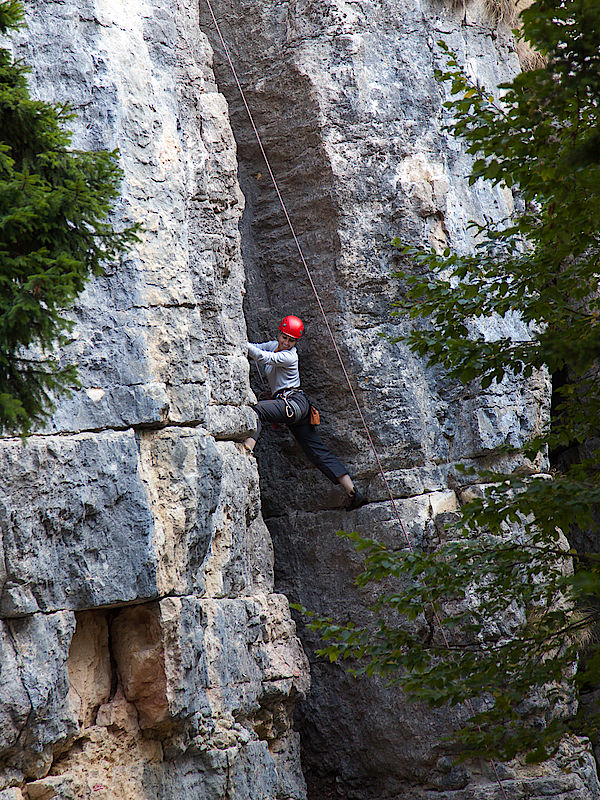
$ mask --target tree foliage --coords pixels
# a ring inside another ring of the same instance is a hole
[[[511,219],[474,225],[477,245],[471,254],[420,249],[395,240],[407,266],[397,275],[406,285],[406,301],[400,312],[419,322],[405,339],[412,351],[444,366],[449,375],[465,383],[477,381],[483,390],[516,375],[527,379],[541,369],[563,378],[554,385],[552,425],[527,444],[526,453],[531,459],[578,446],[585,455],[550,475],[485,473],[479,477],[489,488],[467,505],[441,547],[432,552],[409,552],[351,535],[367,558],[359,584],[384,581],[375,611],[379,621],[369,630],[321,619],[312,621],[327,643],[322,652],[331,659],[357,659],[358,671],[377,672],[400,684],[412,696],[434,705],[470,703],[471,720],[459,734],[464,752],[510,757],[524,750],[533,761],[548,757],[566,730],[585,731],[594,723],[588,715],[575,714],[574,691],[598,671],[600,655],[594,646],[577,669],[577,658],[597,620],[600,589],[600,554],[574,552],[565,537],[575,524],[598,534],[595,513],[600,503],[600,454],[598,450],[600,399],[597,371],[600,348],[600,5],[597,0],[538,0],[522,14],[522,34],[545,58],[544,67],[521,74],[502,88],[500,100],[469,79],[447,47],[447,68],[437,76],[450,90],[448,130],[466,141],[468,152],[475,157],[469,183],[483,180],[506,185],[518,193],[524,210]],[[521,320],[523,335],[490,335],[496,320]]]
[[[135,237],[134,227],[117,233],[108,218],[118,194],[122,176],[116,152],[85,152],[71,149],[71,135],[66,126],[73,115],[66,105],[55,105],[31,99],[27,84],[27,67],[14,60],[8,49],[0,48],[0,432],[28,432],[33,424],[42,421],[52,408],[52,399],[76,384],[76,368],[59,364],[57,349],[66,343],[71,323],[65,311],[82,290],[90,274],[99,274],[104,263],[114,260],[125,251]],[[23,8],[18,0],[0,0],[0,33],[5,34],[23,24]]]

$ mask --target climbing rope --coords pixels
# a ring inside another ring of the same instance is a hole
[[[228,63],[273,185],[298,252],[300,260],[303,266],[344,376],[375,459],[405,541],[410,552],[414,553],[414,548],[407,533],[394,497],[385,474],[383,467],[361,407],[341,354],[307,262],[293,224],[265,149],[229,51],[217,20],[210,0],[206,0],[207,6]],[[432,602],[433,614],[440,630],[446,649],[452,651],[437,610]],[[504,800],[508,800],[502,781],[499,776],[496,763],[490,760],[494,775],[502,793]],[[474,709],[470,700],[466,700],[466,704],[470,712],[474,715]]]
[[[256,368],[260,379],[263,391],[266,395],[270,393],[269,388],[266,383],[261,370],[258,364],[259,363],[255,361]]]

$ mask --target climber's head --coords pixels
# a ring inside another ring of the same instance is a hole
[[[278,350],[288,350],[295,346],[302,335],[304,329],[304,325],[301,319],[293,315],[289,315],[284,318],[279,325]]]
[[[279,330],[288,338],[294,340],[293,344],[302,337],[304,329],[304,325],[301,319],[293,315],[289,315],[284,317],[279,326]]]

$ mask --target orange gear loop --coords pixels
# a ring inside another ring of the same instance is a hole
[[[413,546],[408,536],[383,468],[382,464],[342,357],[306,260],[275,176],[247,101],[228,48],[226,44],[212,6],[210,0],[206,0],[208,9],[250,122],[273,185],[297,249],[302,264],[304,268],[345,378],[384,483],[409,551],[414,552]],[[446,647],[450,652],[451,648],[438,613],[432,602],[433,613],[442,635]],[[494,761],[490,760],[496,781],[502,793],[504,800],[508,800],[503,784]],[[470,712],[474,715],[474,709],[471,701],[467,699],[466,704]]]

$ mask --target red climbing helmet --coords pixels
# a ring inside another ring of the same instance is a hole
[[[292,315],[287,315],[281,322],[278,329],[283,333],[296,339],[300,339],[304,330],[304,325],[301,319]]]

